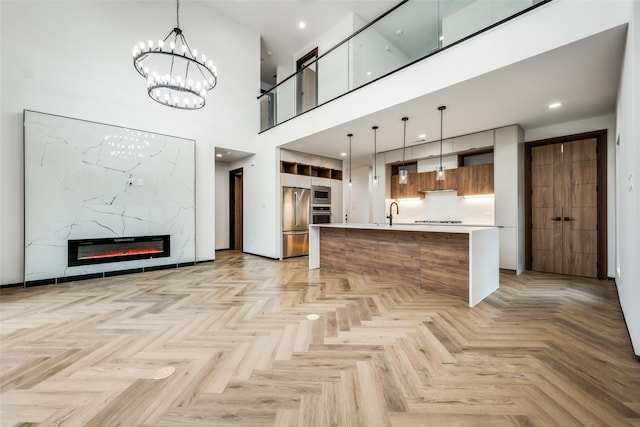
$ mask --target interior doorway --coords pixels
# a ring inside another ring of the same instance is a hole
[[[229,249],[243,251],[243,169],[241,168],[229,171],[229,204],[230,208],[229,221],[229,234],[230,236]]]
[[[525,193],[525,236],[526,268],[530,270],[603,279],[607,277],[606,156],[606,130],[598,131],[527,143],[525,147],[526,170]]]
[[[318,49],[317,47],[296,61],[296,73],[297,71],[296,82],[297,87],[296,96],[296,103],[297,115],[317,106],[317,65]]]

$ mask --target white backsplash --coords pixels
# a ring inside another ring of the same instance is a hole
[[[25,112],[25,280],[29,281],[169,264],[175,264],[195,261],[195,172],[194,159],[195,141],[114,126],[29,111]],[[171,257],[72,267],[67,267],[67,239],[79,239],[152,235],[167,235],[171,235]]]
[[[451,220],[460,221],[464,224],[481,225],[494,225],[495,221],[494,206],[494,195],[465,198],[454,192],[431,192],[426,194],[425,199],[415,200],[399,200],[399,214],[397,215],[393,209],[394,223],[412,223],[418,220],[426,220],[447,221]],[[387,199],[385,210],[388,215],[390,204],[393,200]]]

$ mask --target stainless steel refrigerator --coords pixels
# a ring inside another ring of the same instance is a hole
[[[308,235],[310,207],[310,190],[308,189],[289,187],[283,187],[282,219],[283,243],[283,258],[286,258],[295,256],[308,255],[309,246]]]

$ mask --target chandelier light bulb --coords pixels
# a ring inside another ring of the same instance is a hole
[[[140,50],[143,50],[145,48],[145,44],[143,42],[139,42],[138,47],[139,45]]]
[[[164,41],[160,40],[158,42],[158,46],[161,48],[165,47],[164,46]]]
[[[197,58],[197,51],[196,49],[192,49],[192,51],[191,51],[194,58]]]

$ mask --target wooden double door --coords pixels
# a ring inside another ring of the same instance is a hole
[[[597,278],[598,275],[598,146],[596,137],[582,140],[578,140],[531,147],[531,270]]]

